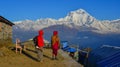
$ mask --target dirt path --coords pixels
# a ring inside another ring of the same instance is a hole
[[[78,63],[70,57],[69,57],[67,53],[66,53],[61,50],[59,50],[59,52],[62,56],[62,57],[66,59],[63,61],[66,66],[67,67],[84,67],[82,65]]]

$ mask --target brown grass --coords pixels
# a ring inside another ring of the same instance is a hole
[[[13,45],[11,41],[9,40],[0,40],[0,48],[4,47],[8,47],[12,45]]]
[[[0,56],[0,67],[66,67],[66,66],[63,61],[64,61],[64,59],[59,53],[58,56],[58,60],[51,60],[51,56],[52,50],[50,49],[46,49],[45,47],[44,52],[43,62],[38,62],[36,61],[37,57],[37,54],[35,52],[34,46],[32,42],[27,42],[23,44],[26,45],[27,49],[28,50],[23,50],[23,53],[21,54],[18,53],[16,54],[14,49],[15,45],[11,46],[10,48],[4,47],[0,48],[0,53],[2,50],[3,56]]]

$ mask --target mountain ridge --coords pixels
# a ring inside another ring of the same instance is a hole
[[[28,20],[23,21],[15,22],[15,26],[13,26],[13,40],[14,42],[16,38],[20,38],[23,41],[25,41],[32,38],[37,35],[38,35],[38,30],[43,29],[44,31],[44,36],[46,40],[50,41],[51,36],[53,31],[56,30],[59,32],[60,39],[63,41],[68,41],[73,44],[76,44],[88,47],[92,46],[96,47],[104,44],[113,45],[114,45],[118,46],[120,42],[119,43],[120,37],[120,19],[109,21],[111,20],[106,20],[100,21],[93,17],[88,13],[84,10],[83,9],[79,9],[75,11],[71,11],[66,17],[58,19],[58,20],[50,18],[42,19],[37,19],[36,21]]]
[[[81,26],[92,27],[97,29],[99,30],[94,30],[94,32],[103,33],[109,33],[111,32],[120,33],[120,26],[119,28],[120,24],[120,19],[109,21],[110,20],[105,20],[101,21],[96,19],[96,18],[93,17],[88,13],[84,10],[83,9],[79,9],[75,11],[72,11],[69,13],[68,14],[66,17],[58,19],[58,20],[50,18],[42,19],[38,19],[35,21],[29,20],[14,22],[16,24],[15,26],[20,28],[24,30],[32,30],[30,29],[38,31],[40,29],[41,29],[51,26],[56,25],[60,25],[65,24],[67,26],[72,27],[72,23],[73,24],[77,26]]]

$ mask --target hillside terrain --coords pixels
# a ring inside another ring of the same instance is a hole
[[[0,48],[1,52],[0,50],[0,66],[3,67],[62,67],[60,66],[65,67],[80,67],[80,64],[79,64],[71,59],[65,58],[61,55],[61,52],[59,52],[58,56],[58,60],[52,60],[51,57],[51,53],[52,53],[51,49],[46,49],[45,47],[44,52],[43,62],[38,62],[37,59],[37,55],[35,51],[34,46],[32,42],[27,42],[23,44],[26,45],[27,49],[25,50],[23,50],[22,54],[17,53],[17,55],[15,52],[14,45],[9,47],[8,49],[8,47],[4,47]],[[70,61],[72,60],[73,62]]]

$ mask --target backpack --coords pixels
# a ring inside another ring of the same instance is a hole
[[[39,36],[35,36],[33,39],[33,40],[35,47],[38,46],[38,42],[37,37]]]

